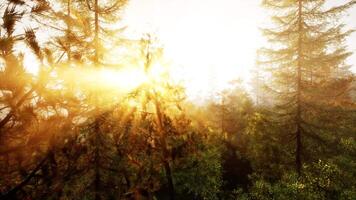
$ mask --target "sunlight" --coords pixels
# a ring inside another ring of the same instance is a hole
[[[39,62],[38,60],[33,53],[29,51],[28,53],[27,51],[24,57],[24,65],[26,70],[30,73],[34,75],[37,75],[39,71]]]
[[[0,200],[21,199],[99,199],[103,200],[142,199],[267,199],[355,199],[356,172],[354,155],[356,151],[355,134],[356,76],[349,68],[356,70],[355,49],[356,40],[350,37],[356,26],[356,0],[83,0],[0,0]]]
[[[132,30],[139,33],[152,32],[157,35],[163,45],[167,56],[174,63],[172,77],[176,80],[181,80],[184,84],[187,90],[188,96],[193,97],[202,96],[206,97],[228,86],[229,82],[234,79],[241,78],[248,83],[250,77],[250,72],[254,64],[256,50],[262,45],[264,41],[259,30],[259,26],[265,18],[264,13],[259,6],[260,0],[243,1],[229,0],[213,0],[209,1],[197,0],[188,2],[177,0],[149,0],[145,1],[133,0],[129,3],[124,19]]]
[[[119,69],[108,68],[104,67],[102,68],[98,68],[86,66],[87,67],[69,68],[62,68],[58,70],[58,75],[66,82],[64,83],[74,84],[81,88],[85,88],[88,90],[109,90],[115,93],[112,94],[126,94],[136,89],[142,85],[147,84],[153,87],[159,88],[159,85],[166,81],[170,81],[168,77],[169,73],[166,68],[166,67],[159,64],[153,64],[146,72],[141,68],[132,66]]]
[[[113,87],[122,90],[126,91],[130,91],[136,88],[143,83],[147,81],[147,77],[146,76],[142,70],[135,70],[131,69],[123,70],[101,69],[98,76],[99,80],[98,81],[101,86],[108,87]],[[95,74],[92,75],[95,76]]]
[[[143,70],[132,68],[117,69],[107,68],[79,67],[81,68],[65,68],[58,70],[58,74],[64,81],[64,83],[73,84],[79,87],[85,88],[88,90],[109,90],[115,93],[126,93],[130,92],[148,80]]]

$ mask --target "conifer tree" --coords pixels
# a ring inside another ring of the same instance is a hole
[[[271,18],[274,24],[273,28],[264,29],[263,32],[271,43],[271,47],[261,49],[259,62],[273,79],[267,83],[269,93],[274,95],[274,116],[269,118],[274,123],[279,124],[281,134],[279,140],[284,142],[286,137],[293,139],[295,143],[294,148],[287,150],[294,155],[294,163],[297,173],[301,174],[303,161],[319,159],[318,153],[325,152],[327,146],[338,144],[341,134],[353,127],[345,127],[346,121],[352,119],[353,115],[345,111],[350,79],[345,59],[352,54],[346,50],[344,43],[345,39],[353,31],[345,30],[344,25],[339,20],[341,15],[356,3],[352,1],[342,5],[328,8],[325,0],[264,0],[263,5],[277,13]]]
[[[44,167],[49,159],[49,151],[48,144],[54,130],[44,132],[43,128],[50,124],[53,118],[49,117],[52,103],[43,94],[48,88],[48,74],[51,70],[50,65],[54,64],[51,53],[48,49],[41,47],[36,36],[36,32],[30,27],[37,17],[43,15],[50,9],[49,4],[45,1],[8,1],[0,9],[2,14],[2,22],[0,30],[0,46],[1,50],[0,59],[3,61],[1,65],[0,76],[0,139],[1,146],[0,155],[1,161],[4,157],[6,162],[0,162],[0,165],[3,170],[1,174],[9,174],[1,178],[1,188],[2,194],[1,198],[8,199],[13,199],[27,196],[30,193],[27,186],[39,187],[39,185],[35,178],[42,179],[46,174]],[[29,54],[30,50],[35,55],[40,65],[37,78],[29,73],[26,69],[28,63],[24,63],[24,53]],[[23,49],[14,48],[18,45],[22,45]]]

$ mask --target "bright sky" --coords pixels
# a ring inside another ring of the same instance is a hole
[[[130,29],[139,32],[153,32],[164,45],[168,57],[172,59],[177,66],[176,68],[178,72],[184,75],[189,85],[190,92],[201,92],[205,96],[214,90],[223,86],[230,80],[239,77],[246,77],[249,73],[250,67],[254,65],[255,54],[257,47],[261,45],[262,40],[257,26],[262,20],[261,9],[258,1],[254,0],[162,0],[130,0],[124,19],[126,19]]]
[[[261,0],[130,0],[124,16],[125,23],[129,26],[129,30],[135,30],[137,34],[148,32],[154,33],[164,45],[168,55],[179,68],[180,73],[185,76],[186,84],[189,84],[188,92],[192,93],[206,95],[216,91],[216,88],[220,88],[225,86],[229,80],[239,77],[248,80],[250,71],[255,62],[255,51],[264,44],[258,27],[263,27],[268,19],[265,15],[266,11],[260,7]],[[351,28],[356,28],[356,7],[349,13],[354,13],[345,19]],[[355,53],[356,45],[356,34],[353,34],[349,41],[350,49]],[[332,4],[336,4],[344,2],[346,0],[332,0]],[[356,63],[356,54],[351,58],[350,63]]]
[[[188,96],[200,98],[214,95],[222,88],[226,87],[231,80],[241,77],[248,86],[251,70],[255,63],[256,51],[259,47],[264,46],[264,40],[260,32],[259,27],[263,27],[270,22],[266,12],[260,5],[261,0],[129,0],[129,3],[124,12],[123,19],[123,24],[128,26],[128,33],[140,36],[146,33],[153,33],[165,47],[166,55],[172,62],[174,71],[173,76],[182,80],[187,89]],[[344,19],[349,28],[356,29],[356,6],[348,13],[352,13]],[[351,51],[356,53],[356,33],[354,33],[347,42]],[[33,56],[27,56],[24,63],[33,63],[28,66],[35,66],[36,60]],[[356,54],[350,58],[348,62],[353,65],[353,71],[356,72]],[[328,2],[335,5],[343,3],[348,0],[329,0]],[[30,67],[30,71],[37,72],[37,67]]]

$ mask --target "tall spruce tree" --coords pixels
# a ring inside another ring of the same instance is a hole
[[[339,21],[343,13],[356,3],[352,1],[342,5],[333,7],[328,7],[325,0],[264,0],[262,5],[274,11],[272,18],[275,27],[262,30],[271,45],[267,48],[262,48],[259,52],[259,62],[270,75],[272,80],[268,82],[268,92],[273,94],[274,100],[273,114],[269,120],[278,124],[280,134],[278,140],[283,143],[291,139],[296,143],[293,149],[287,145],[287,152],[294,156],[295,167],[298,174],[301,174],[303,162],[320,158],[322,152],[328,152],[326,147],[330,145],[337,146],[341,136],[352,129],[352,124],[350,120],[355,119],[354,113],[348,109],[348,95],[351,79],[345,60],[350,54],[344,44],[345,38],[353,32],[345,29],[344,24]]]

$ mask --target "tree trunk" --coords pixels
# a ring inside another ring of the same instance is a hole
[[[99,61],[99,8],[98,1],[100,0],[95,0],[94,10],[95,16],[94,20],[95,26],[94,44],[95,48],[94,63],[97,65]]]
[[[155,105],[156,109],[157,121],[161,139],[161,143],[163,151],[163,161],[166,177],[167,179],[169,192],[170,200],[174,200],[175,198],[175,194],[173,181],[172,172],[169,162],[167,159],[169,156],[170,155],[168,149],[167,150],[166,138],[165,138],[167,134],[166,133],[163,125],[162,116],[159,103],[155,97]]]
[[[100,196],[100,162],[99,157],[100,159],[99,150],[100,130],[98,118],[95,122],[94,129],[95,139],[94,143],[95,147],[94,154],[94,167],[95,173],[94,184],[95,196],[95,200],[99,200],[101,199]]]
[[[68,62],[72,61],[71,60],[71,42],[70,39],[69,41],[70,37],[71,32],[70,34],[71,26],[70,28],[70,23],[71,22],[67,23],[67,33],[68,47],[67,52]],[[71,16],[71,0],[67,0],[67,15],[69,19]]]
[[[301,92],[302,86],[301,88],[302,69],[301,71],[303,57],[302,56],[302,47],[301,49],[302,43],[303,26],[302,23],[302,0],[299,0],[298,4],[298,32],[299,36],[298,41],[298,56],[297,77],[297,108],[296,123],[297,127],[296,134],[296,159],[295,157],[296,170],[299,177],[301,174],[302,161],[301,160],[301,153],[302,149],[301,134],[302,130],[301,129]]]

